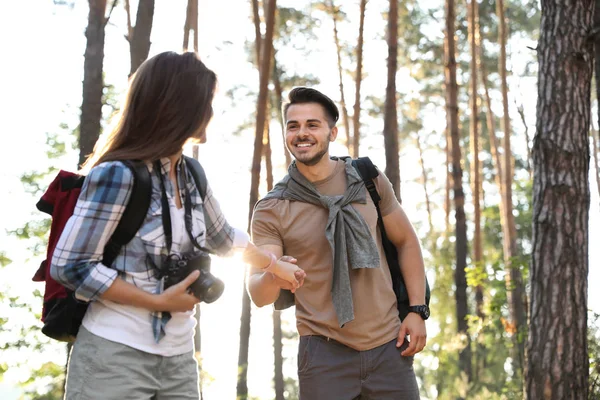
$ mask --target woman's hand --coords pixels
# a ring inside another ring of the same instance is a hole
[[[272,268],[268,269],[274,276],[275,279],[279,286],[284,289],[291,290],[293,294],[297,289],[303,285],[306,274],[303,270],[296,265],[297,260],[290,256],[283,256],[275,262]]]
[[[197,269],[191,273],[182,281],[177,284],[170,287],[158,296],[157,307],[157,311],[181,312],[190,311],[194,309],[195,304],[199,303],[201,301],[187,290],[198,277],[200,273]]]

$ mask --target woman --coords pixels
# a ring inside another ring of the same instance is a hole
[[[143,63],[132,79],[118,123],[103,146],[98,145],[84,166],[88,173],[73,215],[66,225],[53,254],[51,272],[53,278],[74,291],[77,298],[90,303],[70,356],[65,399],[199,399],[197,365],[193,355],[194,307],[200,300],[187,289],[200,275],[196,270],[181,281],[165,289],[164,267],[172,260],[199,257],[208,251],[224,256],[236,248],[243,248],[245,260],[254,267],[264,268],[273,273],[274,279],[283,280],[294,289],[302,285],[304,274],[292,258],[279,259],[255,247],[245,232],[232,228],[225,219],[208,186],[203,199],[182,156],[183,145],[190,140],[204,143],[207,126],[213,114],[211,105],[217,81],[216,76],[192,53],[160,53]],[[123,248],[111,266],[101,264],[104,247],[116,227],[131,194],[134,178],[123,160],[143,160],[152,175],[152,198],[145,220],[135,237]]]

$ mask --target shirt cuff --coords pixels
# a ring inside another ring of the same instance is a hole
[[[245,249],[248,245],[250,239],[248,233],[245,231],[239,230],[241,229],[234,228],[233,248],[240,248]]]
[[[101,296],[112,284],[118,275],[117,271],[98,262],[91,270],[88,276],[75,292],[75,298],[88,302],[95,300]]]

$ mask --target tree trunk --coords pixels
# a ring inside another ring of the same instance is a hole
[[[265,123],[264,138],[263,144],[264,142],[264,153],[266,173],[267,190],[270,191],[273,187],[274,180],[273,176],[272,155],[270,136],[269,118],[268,117]],[[266,113],[269,115],[269,112]]]
[[[509,324],[514,331],[513,365],[514,373],[522,377],[522,371],[524,360],[525,336],[527,320],[525,306],[525,291],[519,264],[514,264],[514,259],[518,254],[516,242],[516,231],[514,217],[512,211],[512,186],[513,176],[512,169],[511,134],[510,119],[508,107],[508,93],[506,59],[506,42],[507,38],[506,29],[506,21],[503,0],[497,0],[497,11],[499,22],[499,28],[498,32],[500,48],[499,61],[499,70],[501,81],[501,86],[503,109],[503,123],[504,137],[503,141],[504,155],[504,185],[504,208],[506,225],[503,229],[504,241],[504,252],[506,287],[510,318]]]
[[[445,133],[446,144],[445,149],[446,156],[445,163],[446,174],[445,195],[444,203],[445,219],[445,229],[446,233],[450,233],[450,220],[451,198],[451,185],[452,187],[451,178],[451,146],[450,127],[447,125]]]
[[[481,78],[484,91],[484,96],[486,104],[486,125],[490,139],[490,148],[492,163],[497,172],[494,175],[494,179],[501,197],[499,205],[501,223],[503,227],[506,223],[505,221],[504,204],[504,198],[505,200],[503,185],[503,172],[502,161],[500,157],[499,146],[499,142],[495,132],[496,128],[489,90],[487,80],[487,70],[483,63],[480,63],[482,77]]]
[[[193,31],[193,37],[194,51],[198,56],[198,0],[188,0],[186,11],[186,17],[184,25],[183,42],[183,52],[188,52],[190,31]],[[199,149],[198,144],[192,144],[192,157],[197,160],[199,156]]]
[[[489,93],[488,82],[488,76],[487,69],[483,60],[483,46],[479,46],[479,55],[480,59],[479,63],[486,107],[486,125],[490,142],[490,148],[492,163],[497,172],[494,175],[494,180],[500,194],[499,208],[501,225],[504,231],[506,225],[505,200],[506,198],[504,194],[504,176],[501,157],[499,150],[499,142],[496,133],[496,126],[492,106],[491,97]]]
[[[595,81],[597,108],[598,127],[599,129],[597,132],[593,127],[592,123],[592,139],[594,146],[594,159],[596,170],[596,178],[598,191],[600,195],[600,164],[598,158],[598,140],[600,140],[600,88],[599,84],[600,80],[600,0],[595,0],[594,21],[594,37]]]
[[[470,0],[469,7],[469,38],[471,50],[471,60],[470,64],[471,74],[470,103],[471,109],[470,130],[472,159],[471,164],[471,186],[474,214],[473,257],[472,261],[476,270],[486,270],[483,266],[483,253],[481,219],[482,198],[484,198],[481,177],[481,167],[479,155],[481,150],[479,122],[478,65],[481,61],[479,56],[480,40],[479,9],[477,0]],[[485,346],[477,340],[473,376],[476,381],[479,377],[484,368],[485,352]],[[482,283],[475,286],[476,314],[480,321],[485,320],[484,305],[484,296]]]
[[[530,143],[530,139],[529,128],[525,116],[524,108],[523,104],[516,104],[516,99],[515,104],[522,123],[524,128],[524,133],[526,144],[527,155],[526,162],[526,167],[531,179],[532,169],[531,152]]]
[[[360,19],[357,52],[357,62],[355,80],[355,97],[353,121],[353,152],[352,157],[356,158],[359,157],[360,133],[360,121],[361,99],[360,95],[362,79],[362,60],[363,56],[364,30],[364,21],[366,4],[366,0],[360,0]]]
[[[483,258],[481,220],[481,206],[480,202],[481,198],[481,181],[479,151],[480,153],[478,118],[479,120],[478,99],[478,78],[477,74],[478,70],[477,66],[478,52],[478,7],[477,0],[470,0],[469,7],[469,21],[468,26],[471,55],[470,67],[471,71],[470,106],[471,110],[470,127],[470,139],[472,159],[471,160],[471,185],[474,214],[473,259],[474,267],[479,268]],[[477,285],[475,294],[477,315],[482,319],[483,313],[483,291],[481,285]]]
[[[274,359],[274,376],[275,400],[284,400],[284,388],[283,367],[282,344],[282,334],[280,312],[281,311],[273,310],[272,314],[273,326],[273,337]],[[269,131],[268,128],[265,132],[266,141],[265,146],[265,163],[267,178],[267,190],[270,191],[273,187],[272,157]]]
[[[261,59],[260,55],[262,46],[262,35],[260,29],[260,24],[261,24],[259,12],[259,5],[258,0],[252,0],[251,2],[255,32],[255,49],[256,65],[259,69],[261,65]]]
[[[341,99],[340,104],[342,111],[342,120],[346,135],[346,146],[350,154],[352,154],[351,145],[352,145],[350,129],[351,129],[344,91],[342,59],[342,51],[338,33],[337,25],[339,18],[339,8],[335,6],[333,0],[329,0],[327,3],[333,20],[334,34],[334,41],[336,48],[337,61],[340,93]]]
[[[600,162],[598,152],[598,140],[597,135],[598,137],[599,132],[592,128],[590,135],[590,139],[592,142],[593,156],[595,171],[595,175],[598,193],[600,196]]]
[[[129,76],[131,76],[148,57],[151,43],[150,38],[152,29],[155,1],[153,0],[139,0],[136,16],[136,21],[135,26],[130,29],[131,35],[128,39],[130,46],[130,71]],[[129,23],[131,23],[129,16],[128,18]],[[128,6],[126,10],[130,10]]]
[[[86,158],[92,152],[101,132],[101,128],[103,97],[103,68],[105,33],[105,27],[107,20],[105,16],[107,0],[88,0],[89,8],[88,25],[86,29],[86,46],[84,58],[84,73],[80,125],[79,147],[80,151],[78,165],[82,165]]]
[[[184,52],[188,51],[189,47],[189,41],[190,31],[193,31],[193,41],[194,51],[197,55],[198,53],[198,0],[188,0],[186,12],[186,17],[184,26],[183,45],[182,47]]]
[[[386,158],[385,174],[391,183],[397,198],[401,203],[400,180],[399,157],[398,128],[397,113],[396,83],[396,79],[398,51],[398,0],[389,0],[388,30],[388,39],[387,81],[385,107],[384,124],[383,132]]]
[[[248,399],[247,375],[249,351],[249,339],[251,331],[251,304],[249,296],[246,289],[247,281],[245,275],[242,296],[242,309],[240,321],[240,340],[238,358],[238,376],[236,390],[237,400],[244,400]],[[256,32],[255,44],[256,48],[256,64],[260,71],[261,36],[260,31],[260,21],[258,11],[258,0],[252,0],[253,15]],[[262,144],[263,134],[261,130],[260,139],[261,150],[259,154],[257,175],[256,193],[256,200],[252,201],[254,186],[251,186],[249,215],[248,224],[248,230],[250,230],[251,213],[258,198],[258,181],[260,177],[260,162],[262,158]],[[257,148],[255,139],[254,157],[256,157]],[[253,159],[253,168],[252,173],[253,179],[255,173]],[[259,130],[254,134],[259,138]],[[254,185],[254,179],[251,184]]]
[[[422,146],[420,141],[420,137],[417,133],[416,142],[419,153],[419,157],[421,166],[422,176],[422,180],[424,189],[428,219],[429,230],[430,234],[434,232],[433,220],[432,216],[431,203],[427,184],[428,180],[428,176],[426,168],[425,163]]]
[[[539,72],[538,79],[537,126],[532,152],[534,168],[533,199],[533,241],[531,275],[530,321],[526,378],[526,395],[528,399],[588,399],[589,362],[587,344],[588,232],[590,195],[589,186],[589,134],[591,102],[590,97],[593,69],[594,47],[588,36],[593,26],[594,2],[569,2],[548,0],[543,2],[538,53]]]
[[[238,358],[238,376],[236,389],[237,395],[236,400],[248,400],[247,372],[248,368],[249,341],[251,330],[251,305],[249,295],[245,289],[247,284],[247,277],[245,276],[244,281],[242,299],[242,311],[240,321],[240,340]]]
[[[261,162],[263,149],[263,138],[267,113],[268,87],[273,45],[273,36],[276,5],[276,0],[269,0],[265,17],[266,23],[266,30],[265,37],[261,42],[259,74],[259,93],[257,101],[256,128],[254,146],[248,220],[248,232],[250,227],[253,209],[258,200]],[[237,396],[238,400],[244,400],[248,398],[247,377],[248,349],[250,330],[250,316],[251,312],[250,301],[247,291],[243,289],[242,312],[240,334],[240,346],[238,360],[238,369]],[[246,287],[246,281],[243,286]]]
[[[452,163],[452,175],[455,211],[456,235],[456,265],[454,277],[455,281],[456,312],[457,326],[458,333],[465,336],[465,346],[459,353],[459,369],[466,374],[468,380],[471,381],[471,355],[467,319],[468,314],[466,274],[467,244],[466,218],[464,208],[464,193],[462,183],[462,176],[460,138],[458,123],[458,88],[456,76],[455,20],[456,18],[454,0],[446,0],[445,64],[447,123],[450,131]]]
[[[282,332],[280,311],[274,310],[272,311],[273,323],[274,356],[274,368],[275,376],[274,374],[275,392],[275,400],[284,400],[284,391],[285,387],[282,369],[283,369],[282,340]]]
[[[283,92],[281,84],[280,77],[281,72],[278,67],[278,66],[275,54],[273,60],[274,64],[273,69],[273,81],[274,85],[277,104],[282,105],[283,103]],[[291,164],[291,157],[284,140],[283,139],[282,144],[286,162],[286,167]],[[285,122],[281,110],[278,110],[277,114],[281,127],[283,136],[285,129]]]
[[[271,69],[270,68],[271,63],[272,45],[276,4],[276,0],[269,0],[268,9],[269,13],[266,17],[266,31],[264,40],[262,41],[261,60],[262,61],[259,70],[259,93],[257,103],[256,130],[254,145],[254,149],[252,167],[252,174],[248,220],[250,223],[254,206],[258,199],[258,191],[260,176],[260,169],[263,141],[262,142],[265,123],[268,94],[268,82]]]

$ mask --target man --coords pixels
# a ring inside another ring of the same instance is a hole
[[[285,253],[294,255],[307,274],[303,285],[295,294],[297,326],[300,336],[298,367],[301,400],[402,399],[419,399],[419,394],[413,367],[413,356],[424,348],[426,341],[425,313],[412,312],[401,322],[399,318],[390,274],[377,225],[377,212],[361,178],[349,160],[330,158],[328,144],[336,139],[339,111],[331,99],[314,89],[301,87],[292,90],[283,111],[286,124],[285,143],[296,160],[289,166],[288,175],[255,207],[252,225],[253,241],[260,247],[280,257]],[[374,182],[382,199],[380,205],[387,236],[398,249],[402,272],[409,295],[411,306],[425,306],[425,272],[420,246],[413,228],[395,197],[389,180],[381,172]],[[248,289],[254,303],[260,307],[275,302],[288,285],[269,274],[252,268]]]

